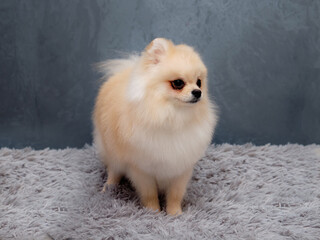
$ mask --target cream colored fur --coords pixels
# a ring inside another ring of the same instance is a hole
[[[117,184],[124,175],[130,179],[140,196],[142,204],[151,209],[160,211],[158,196],[158,191],[163,191],[166,195],[167,204],[166,211],[172,215],[181,213],[181,203],[195,163],[201,158],[210,142],[217,119],[213,106],[208,98],[207,83],[207,70],[200,57],[191,47],[184,45],[175,45],[169,40],[158,38],[151,42],[140,56],[133,56],[127,59],[107,61],[100,66],[108,73],[109,78],[102,86],[97,97],[93,116],[94,128],[94,139],[99,151],[101,159],[107,166],[108,178],[106,185]],[[184,88],[180,90],[172,89],[171,80],[182,79],[185,83]],[[197,89],[202,91],[201,99],[196,103],[190,103],[193,97],[191,91]],[[201,79],[201,88],[196,85],[198,79]]]

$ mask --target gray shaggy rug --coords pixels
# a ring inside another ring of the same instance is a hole
[[[244,145],[234,145],[224,144],[211,146],[202,160],[197,164],[183,204],[184,214],[178,217],[171,217],[162,212],[158,214],[150,212],[140,206],[137,196],[129,183],[125,180],[117,187],[110,189],[105,193],[100,192],[106,177],[104,167],[99,161],[92,146],[86,146],[82,149],[45,150],[37,151],[28,148],[17,150],[5,148],[0,149],[0,239],[52,239],[56,240],[87,239],[217,239],[320,239],[320,145],[301,146],[292,144],[281,146],[267,145],[258,147],[250,144]]]

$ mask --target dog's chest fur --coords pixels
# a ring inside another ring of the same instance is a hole
[[[210,143],[212,128],[209,124],[204,123],[199,125],[192,125],[187,128],[173,131],[160,129],[153,130],[141,129],[137,128],[133,133],[131,140],[131,143],[136,150],[134,156],[131,156],[139,168],[159,179],[163,178],[165,179],[180,175],[187,169],[193,166],[202,156],[209,143]]]

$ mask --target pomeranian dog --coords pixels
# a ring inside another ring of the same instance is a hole
[[[164,193],[166,198],[166,212],[171,215],[178,215],[182,213],[181,204],[195,164],[204,154],[206,149],[210,143],[217,120],[214,108],[208,97],[207,82],[207,70],[199,55],[188,45],[175,45],[169,40],[162,38],[155,38],[145,49],[141,54],[132,56],[127,59],[117,59],[104,62],[99,66],[106,74],[107,81],[101,87],[97,97],[93,114],[94,130],[94,140],[101,159],[107,168],[107,180],[102,191],[106,190],[107,186],[120,183],[122,176],[126,176],[132,183],[139,195],[141,202],[145,207],[156,211],[160,211],[158,192]]]

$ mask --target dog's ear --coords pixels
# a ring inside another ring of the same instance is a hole
[[[148,64],[153,64],[155,65],[159,63],[162,59],[168,52],[173,45],[173,44],[171,41],[164,38],[155,38],[145,49],[145,54],[146,60]]]

